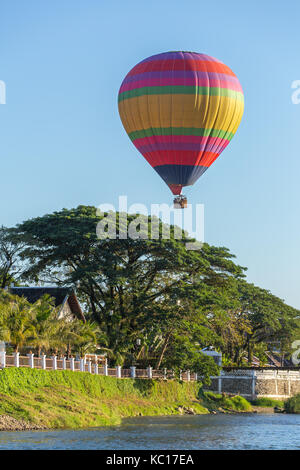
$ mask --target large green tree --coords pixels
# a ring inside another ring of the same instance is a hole
[[[238,285],[239,299],[241,307],[240,310],[242,314],[247,316],[248,320],[251,325],[251,330],[246,334],[245,347],[247,348],[248,360],[251,363],[255,345],[262,343],[266,343],[266,349],[268,349],[268,344],[277,343],[282,353],[286,352],[290,352],[290,345],[297,332],[299,333],[300,319],[300,314],[299,310],[287,305],[283,300],[275,296],[269,291],[243,281],[239,281]]]
[[[132,354],[138,356],[141,352],[136,346],[137,340],[142,338],[142,347],[151,348],[153,338],[164,338],[156,352],[160,365],[166,350],[179,332],[190,338],[192,345],[196,340],[200,347],[212,342],[211,331],[206,320],[207,313],[218,297],[218,289],[223,288],[230,278],[240,278],[244,270],[233,262],[233,255],[224,247],[215,247],[204,244],[200,251],[186,250],[186,242],[191,240],[181,231],[182,238],[178,239],[179,230],[170,226],[170,239],[164,238],[166,226],[156,219],[156,232],[153,238],[153,219],[141,216],[137,225],[135,215],[128,215],[126,221],[123,214],[115,214],[116,222],[116,238],[99,239],[96,232],[98,223],[107,219],[107,213],[99,217],[95,207],[80,206],[75,209],[61,211],[27,221],[17,227],[14,236],[20,240],[26,240],[26,246],[22,253],[23,259],[29,261],[30,267],[24,272],[27,279],[49,281],[66,284],[76,284],[78,293],[86,304],[91,313],[91,317],[106,335],[108,348],[116,354]],[[136,224],[139,230],[135,238],[123,237]],[[183,305],[178,308],[180,301]]]
[[[14,282],[18,282],[18,280],[22,274],[23,270],[26,269],[26,261],[21,261],[19,254],[24,249],[25,245],[24,241],[19,238],[20,237],[14,238],[14,230],[2,226],[0,229],[0,288],[5,288],[10,286]]]
[[[205,346],[214,345],[224,352],[232,363],[241,363],[247,354],[250,362],[256,347],[261,348],[280,336],[288,346],[295,332],[298,312],[267,291],[247,283],[244,278],[245,269],[234,262],[234,257],[227,248],[210,246],[204,243],[200,250],[186,250],[186,243],[192,240],[176,227],[165,225],[158,219],[142,216],[114,213],[98,214],[95,207],[81,206],[74,209],[67,209],[26,221],[11,232],[12,244],[24,244],[19,256],[27,265],[22,277],[29,281],[43,281],[66,285],[76,285],[78,294],[86,307],[89,319],[98,325],[101,336],[101,343],[115,362],[151,361],[152,366],[160,367],[167,363],[177,347],[179,359],[182,338],[184,349],[192,354]]]

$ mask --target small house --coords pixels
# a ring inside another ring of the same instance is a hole
[[[47,294],[53,298],[54,298],[55,306],[56,308],[57,306],[59,311],[58,316],[59,319],[64,317],[77,318],[85,322],[86,320],[82,309],[74,289],[65,287],[11,287],[9,290],[11,294],[26,298],[30,303],[34,303],[38,300],[43,296]]]

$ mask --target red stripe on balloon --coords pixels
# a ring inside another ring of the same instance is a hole
[[[152,151],[154,152],[143,153],[143,155],[148,162],[152,167],[163,165],[183,165],[200,166],[204,166],[209,167],[216,159],[219,155],[219,153],[207,152],[201,153],[193,151]]]
[[[210,144],[219,145],[228,144],[230,140],[216,137],[204,136],[182,135],[159,135],[155,136],[152,136],[135,139],[133,142],[137,148],[144,145],[153,145],[160,143],[199,143],[200,145],[210,143]]]
[[[163,71],[172,70],[201,71],[214,72],[225,73],[232,76],[236,76],[230,69],[230,68],[223,64],[215,62],[203,61],[195,61],[188,59],[184,60],[177,60],[155,61],[144,63],[137,64],[126,76],[129,76],[148,71]]]
[[[238,82],[234,82],[225,80],[215,79],[212,80],[204,79],[199,80],[190,78],[191,79],[179,78],[170,78],[162,79],[156,78],[158,79],[149,79],[141,80],[124,84],[121,87],[119,93],[139,88],[157,86],[184,86],[207,87],[215,87],[228,89],[240,92],[242,92],[241,86]]]

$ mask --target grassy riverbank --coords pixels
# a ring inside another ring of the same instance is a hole
[[[86,373],[66,371],[47,371],[23,368],[13,368],[0,371],[0,417],[8,416],[29,424],[35,427],[60,428],[75,428],[119,424],[124,417],[144,415],[164,415],[179,414],[192,409],[194,413],[202,414],[221,409],[227,411],[251,411],[251,405],[244,399],[240,397],[225,397],[208,393],[203,393],[199,383],[184,383],[176,381],[160,381],[136,379],[118,379],[110,377],[96,376]]]

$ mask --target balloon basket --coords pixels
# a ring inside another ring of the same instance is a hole
[[[174,198],[174,208],[177,209],[182,209],[187,208],[187,198],[185,196],[181,195],[180,195]]]

